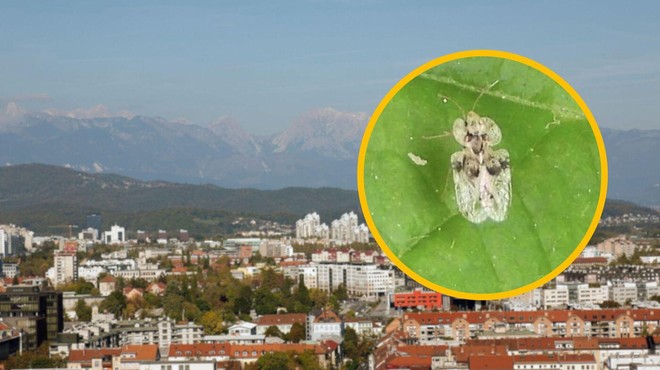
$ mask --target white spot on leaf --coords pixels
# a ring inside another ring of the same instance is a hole
[[[427,161],[424,159],[412,153],[408,153],[408,157],[417,165],[423,166],[427,164]]]

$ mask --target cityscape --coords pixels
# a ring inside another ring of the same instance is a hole
[[[316,211],[305,215],[291,225],[272,223],[266,233],[255,222],[244,222],[245,229],[228,238],[194,239],[186,229],[130,230],[97,213],[85,215],[85,226],[63,225],[64,234],[39,235],[29,229],[9,224],[0,226],[1,265],[0,312],[3,335],[0,341],[0,356],[11,368],[27,368],[43,362],[45,367],[143,369],[237,369],[270,368],[278,363],[299,368],[412,369],[652,369],[660,366],[660,354],[655,352],[660,338],[660,257],[657,234],[657,211],[635,206],[636,213],[607,212],[595,237],[569,268],[543,287],[500,301],[473,301],[452,298],[427,289],[404,274],[387,259],[353,209],[334,220],[324,221]],[[617,234],[623,227],[633,232]]]

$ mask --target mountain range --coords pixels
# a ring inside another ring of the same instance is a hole
[[[369,118],[366,113],[341,112],[331,108],[315,109],[302,114],[283,132],[273,135],[259,135],[246,132],[237,121],[229,117],[223,117],[205,126],[160,118],[122,114],[111,115],[102,106],[83,113],[67,114],[52,112],[29,112],[10,102],[0,114],[0,164],[42,163],[68,167],[90,173],[114,173],[142,180],[159,180],[195,184],[211,184],[233,188],[277,189],[294,186],[303,187],[335,187],[355,190],[357,156],[363,132]],[[609,184],[608,197],[630,201],[641,205],[660,206],[660,161],[656,160],[655,148],[660,147],[660,130],[618,130],[602,128],[609,164]]]

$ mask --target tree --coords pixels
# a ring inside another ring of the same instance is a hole
[[[295,294],[294,299],[307,309],[302,312],[307,312],[313,303],[311,299],[309,291],[304,283],[304,279],[300,277],[297,289]]]
[[[314,288],[309,290],[310,299],[312,300],[314,307],[318,309],[323,308],[327,305],[328,301],[328,297],[326,293],[323,291],[319,289]]]
[[[256,290],[254,294],[255,298],[254,306],[257,314],[261,315],[266,314],[272,314],[276,313],[279,303],[277,296],[268,288],[263,286]]]
[[[345,355],[356,363],[359,356],[358,348],[359,344],[359,338],[355,330],[350,327],[346,327],[343,338],[343,347]]]
[[[106,311],[112,313],[117,317],[121,317],[123,312],[126,307],[126,299],[122,292],[116,291],[113,292],[106,298],[100,303],[99,309],[101,312]]]
[[[224,328],[222,324],[222,316],[219,312],[215,311],[208,311],[202,315],[199,322],[204,328],[205,333],[209,335],[215,335],[223,333]]]
[[[270,326],[266,329],[265,334],[268,337],[277,337],[281,338],[284,336],[283,334],[277,326]]]
[[[239,290],[238,295],[234,302],[234,313],[239,314],[243,313],[244,314],[249,314],[252,307],[253,292],[251,288],[246,285],[242,285]]]
[[[306,330],[304,325],[298,322],[297,322],[292,325],[292,326],[289,333],[288,333],[287,337],[290,342],[297,343],[301,341],[302,340],[306,339]]]
[[[67,360],[58,356],[49,357],[49,346],[47,342],[45,342],[34,351],[25,351],[21,354],[15,354],[10,356],[4,363],[4,367],[7,369],[25,369],[30,368],[34,369],[45,368],[63,368],[67,366]]]
[[[608,300],[604,301],[600,304],[601,308],[618,308],[621,306],[618,302],[611,300]]]
[[[333,291],[332,295],[336,297],[336,299],[340,302],[344,301],[348,299],[348,295],[346,287],[343,283],[342,283],[338,285],[338,287]]]
[[[75,309],[76,315],[78,319],[78,321],[91,321],[92,315],[92,311],[91,307],[89,307],[83,299],[79,299],[76,304]]]
[[[260,370],[287,370],[291,368],[289,365],[290,363],[290,358],[288,354],[284,352],[275,352],[273,353],[266,353],[261,356],[257,361],[257,368]]]

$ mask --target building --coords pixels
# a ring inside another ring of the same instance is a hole
[[[609,295],[608,287],[607,285],[599,286],[591,286],[587,284],[582,284],[577,287],[577,302],[582,305],[598,305],[607,300]]]
[[[660,309],[599,309],[595,310],[560,310],[538,311],[491,311],[404,313],[397,326],[409,338],[421,344],[432,344],[443,338],[450,338],[461,341],[471,338],[483,336],[485,333],[498,331],[501,338],[520,336],[532,337],[536,336],[564,338],[573,337],[593,337],[620,338],[639,337],[655,331],[660,326]]]
[[[362,243],[368,243],[369,239],[369,230],[365,224],[358,225],[358,216],[352,211],[349,213],[345,213],[338,219],[332,221],[330,231],[331,239],[336,242],[351,243],[355,242]]]
[[[263,240],[260,245],[259,252],[262,257],[280,258],[284,258],[289,257],[293,255],[293,249],[291,245],[278,240]]]
[[[304,282],[307,287],[312,288],[315,284],[318,289],[325,291],[331,292],[337,289],[341,284],[345,287],[349,295],[356,296],[364,296],[372,298],[383,297],[394,291],[394,274],[393,270],[384,270],[375,265],[363,264],[335,263],[322,263],[313,265],[316,267],[316,282],[307,286],[308,280],[304,275]]]
[[[330,230],[326,224],[321,224],[320,220],[320,216],[315,212],[306,215],[303,219],[298,220],[296,223],[296,238],[299,239],[313,238],[324,239],[328,239],[330,234]]]
[[[627,257],[631,257],[639,246],[634,243],[630,240],[623,236],[607,239],[597,245],[597,249],[600,254],[611,254],[615,259],[623,255]]]
[[[179,232],[179,241],[186,243],[186,242],[190,241],[190,236],[187,230],[183,229],[180,229]]]
[[[99,233],[98,229],[94,229],[94,228],[89,227],[85,229],[78,233],[78,239],[80,240],[95,241],[99,240]]]
[[[224,249],[232,251],[236,251],[242,246],[249,246],[252,248],[252,252],[254,253],[258,252],[261,245],[261,238],[231,238],[224,240],[223,245]]]
[[[638,296],[637,285],[634,283],[622,283],[624,284],[616,285],[612,286],[610,292],[610,300],[614,301],[622,305],[637,301]]]
[[[12,280],[15,276],[19,275],[19,265],[16,263],[10,263],[0,260],[0,277],[7,278],[12,278]]]
[[[306,325],[307,315],[303,313],[288,313],[286,314],[278,314],[264,315],[259,318],[256,323],[256,334],[263,335],[270,326],[275,326],[284,334],[289,333],[294,323],[297,323],[302,325]]]
[[[566,306],[569,302],[569,288],[565,285],[557,285],[555,288],[543,289],[542,294],[542,304],[544,309],[555,307]]]
[[[103,296],[108,296],[113,292],[116,290],[116,279],[113,275],[108,275],[101,279],[100,280],[98,285],[99,287],[99,291],[102,297]]]
[[[55,279],[53,282],[54,287],[66,284],[68,282],[72,282],[78,280],[78,267],[77,254],[74,252],[65,252],[59,251],[55,252],[54,259]]]
[[[105,231],[102,237],[104,243],[109,244],[116,244],[125,243],[126,239],[126,232],[124,227],[119,226],[114,224],[109,231]]]
[[[43,290],[36,286],[13,286],[7,288],[6,292],[0,294],[0,316],[5,321],[12,319],[16,322],[16,327],[25,332],[25,348],[29,348],[33,349],[39,346],[43,340],[55,339],[58,333],[62,331],[63,327],[63,303],[62,292]]]
[[[324,339],[332,339],[341,338],[343,335],[344,328],[342,320],[332,311],[325,309],[317,315],[310,314],[308,318],[308,340],[317,341]]]
[[[33,239],[34,233],[24,228],[18,227],[12,224],[7,225],[0,225],[0,256],[17,256],[33,250]]]
[[[402,309],[411,308],[418,308],[427,310],[440,309],[442,308],[442,294],[432,291],[426,291],[422,289],[416,289],[411,292],[394,293],[392,299],[394,307]]]

